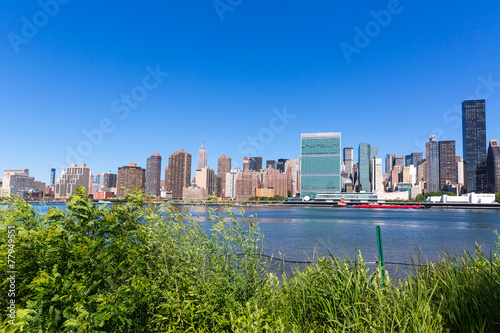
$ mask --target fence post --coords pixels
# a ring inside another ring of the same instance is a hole
[[[379,261],[381,266],[382,282],[382,287],[385,287],[385,282],[384,284],[385,278],[385,273],[384,262],[382,245],[381,230],[380,226],[377,226],[376,228],[377,236],[377,240],[379,257]]]

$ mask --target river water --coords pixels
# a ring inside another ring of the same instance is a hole
[[[424,260],[435,261],[442,257],[445,250],[450,252],[468,250],[474,252],[476,241],[486,253],[498,249],[495,243],[498,239],[493,230],[500,229],[500,210],[431,209],[360,209],[317,207],[288,207],[245,207],[245,216],[254,216],[264,236],[268,254],[290,260],[307,261],[313,260],[322,255],[327,255],[328,251],[337,256],[349,255],[352,259],[357,251],[361,251],[365,261],[376,261],[378,256],[376,232],[376,225],[381,227],[385,261],[408,262],[408,254],[415,255],[416,249]],[[207,225],[207,209],[201,206],[189,206],[181,209],[200,217],[196,219]],[[35,207],[43,213],[51,206],[65,207],[61,204],[42,206],[35,203]]]

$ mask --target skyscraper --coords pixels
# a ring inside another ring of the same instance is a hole
[[[434,192],[439,191],[439,149],[438,144],[435,140],[434,134],[426,143],[427,177],[427,192]]]
[[[109,172],[105,172],[101,174],[101,184],[102,186],[110,189],[112,188],[116,188],[117,186],[117,174],[115,174],[110,171]]]
[[[359,180],[358,182],[361,187],[360,189],[361,191],[370,192],[373,190],[372,181],[371,183],[373,172],[372,166],[373,168],[372,162],[373,158],[378,156],[378,146],[373,146],[364,142],[360,144],[358,150],[358,166]]]
[[[249,160],[254,162],[251,165],[250,171],[251,170],[262,170],[262,157],[250,157]]]
[[[343,158],[345,169],[346,174],[347,172],[349,179],[350,177],[352,181],[353,175],[352,177],[353,161],[353,148],[351,147],[345,147],[343,150]]]
[[[386,154],[385,163],[385,173],[390,174],[394,165],[394,157],[397,155],[393,154]]]
[[[404,157],[402,156],[394,156],[393,161],[393,167],[395,166],[399,166],[401,171],[403,168],[404,165],[405,167],[404,161]]]
[[[268,168],[270,166],[274,169],[276,169],[276,161],[274,160],[266,160],[266,163],[265,168]]]
[[[177,151],[172,154],[169,158],[169,182],[168,180],[169,187],[172,192],[172,199],[182,199],[182,192],[184,187],[190,186],[191,182],[191,154],[187,153],[183,148],[181,151]]]
[[[486,189],[486,133],[485,106],[485,100],[467,100],[462,103],[462,124],[463,146],[463,154],[466,172],[465,179],[465,185],[467,192],[484,192]]]
[[[169,184],[169,169],[167,165],[165,168],[165,183],[164,188],[166,192],[167,190],[167,192],[171,191]]]
[[[421,152],[414,152],[410,154],[411,158],[410,164],[415,166],[416,167],[417,167],[419,162],[423,159],[423,153]]]
[[[276,170],[281,171],[279,172],[285,173],[285,164],[288,159],[283,158],[279,158],[277,163],[276,166]]]
[[[449,181],[453,184],[457,183],[456,174],[457,176],[455,157],[456,159],[455,145],[455,141],[439,141],[438,145],[439,149],[439,190],[443,190]]]
[[[146,174],[146,193],[153,196],[158,197],[160,194],[161,169],[161,157],[158,153],[154,153],[152,156],[147,159]]]
[[[206,166],[207,166],[207,153],[205,149],[204,139],[204,135],[203,134],[202,144],[198,154],[197,169],[198,170],[200,170]]]
[[[217,174],[221,179],[221,187],[222,195],[225,196],[225,194],[226,174],[230,172],[231,170],[231,158],[224,155],[222,155],[218,160],[218,165]]]
[[[146,170],[142,168],[137,166],[136,163],[129,163],[128,166],[118,167],[117,186],[117,198],[121,199],[125,198],[126,194],[133,190],[145,190],[145,174]]]
[[[372,191],[383,191],[384,189],[383,185],[382,172],[382,159],[379,157],[373,157],[372,161],[372,173],[371,177]]]
[[[50,182],[50,186],[54,186],[56,178],[56,170],[57,169],[53,168],[51,170]]]
[[[308,197],[315,200],[317,194],[324,193],[341,192],[341,133],[313,133],[311,134],[301,134],[301,171],[300,192],[302,198]]]
[[[500,193],[500,149],[499,144],[497,140],[490,140],[488,152],[487,163],[487,175],[488,183],[487,181],[488,192]]]

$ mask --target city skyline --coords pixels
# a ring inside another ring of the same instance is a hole
[[[56,168],[59,177],[63,166],[85,163],[98,173],[134,161],[145,169],[146,158],[156,151],[165,157],[182,148],[196,156],[203,131],[208,149],[208,163],[213,169],[222,154],[232,157],[234,167],[241,166],[243,157],[262,156],[264,161],[300,157],[298,136],[302,133],[338,131],[343,133],[343,143],[354,148],[355,157],[360,141],[378,145],[380,158],[391,152],[399,156],[425,151],[425,143],[430,135],[436,135],[436,141],[456,140],[456,151],[461,153],[460,104],[465,99],[486,99],[488,108],[487,141],[500,138],[500,73],[496,62],[500,47],[500,4],[456,2],[452,8],[442,3],[399,1],[393,9],[389,2],[365,3],[326,3],[307,6],[297,3],[244,2],[221,15],[210,1],[183,3],[160,2],[123,4],[115,1],[99,3],[58,2],[57,8],[44,6],[51,0],[37,2],[6,2],[2,4],[3,19],[0,25],[0,39],[2,87],[1,91],[4,144],[0,158],[0,169],[29,168],[34,178],[50,183],[50,168]],[[35,20],[46,17],[46,23]]]

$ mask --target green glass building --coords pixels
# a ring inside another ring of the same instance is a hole
[[[301,134],[301,198],[309,197],[314,200],[318,194],[341,192],[341,133],[313,133],[311,134]]]

